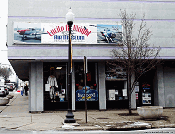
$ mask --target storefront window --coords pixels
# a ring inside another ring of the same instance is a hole
[[[67,99],[66,95],[67,93],[66,89],[67,85],[67,79],[66,72],[67,74],[66,67],[66,63],[44,63],[44,82],[45,96],[45,100],[50,100],[52,102],[59,102],[66,101]]]
[[[98,97],[97,82],[97,64],[95,63],[88,63],[88,71],[86,77],[87,75],[86,81],[87,85],[86,83],[86,93],[87,101],[98,101]],[[76,101],[85,101],[85,89],[84,72],[84,67],[83,63],[75,63],[75,84],[76,88],[75,86],[76,92]]]
[[[107,96],[107,100],[126,100],[127,98],[127,94],[126,83],[127,77],[126,70],[123,68],[119,66],[106,66],[106,84]]]

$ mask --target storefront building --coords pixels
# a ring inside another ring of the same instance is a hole
[[[122,33],[121,20],[119,14],[121,9],[125,9],[129,13],[136,13],[136,28],[140,23],[144,12],[145,14],[145,20],[152,31],[153,36],[151,37],[150,41],[155,47],[160,46],[161,48],[160,56],[165,62],[143,76],[138,83],[131,97],[133,110],[138,106],[147,105],[157,105],[165,107],[175,107],[175,82],[175,70],[174,63],[175,59],[174,50],[174,41],[175,39],[173,27],[175,26],[175,22],[173,17],[175,12],[174,6],[175,2],[165,1],[112,1],[107,0],[99,1],[77,0],[73,1],[53,0],[47,0],[43,1],[33,0],[28,1],[26,0],[9,0],[8,11],[7,39],[8,53],[8,58],[16,73],[21,80],[29,81],[30,90],[29,99],[29,112],[52,110],[66,110],[68,105],[67,102],[67,86],[68,46],[68,27],[66,23],[65,16],[71,6],[75,19],[72,28],[73,61],[72,88],[72,110],[84,109],[84,71],[83,60],[85,55],[88,61],[87,84],[87,89],[88,109],[93,109],[104,110],[118,108],[128,108],[128,106],[126,71],[121,68],[116,68],[112,69],[107,66],[106,61],[112,60],[112,55],[111,50],[117,47],[121,39],[116,33],[115,28],[120,28]]]

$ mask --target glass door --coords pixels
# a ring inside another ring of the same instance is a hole
[[[43,71],[44,79],[44,105],[45,109],[49,110],[62,109],[67,109],[67,107],[68,105],[64,103],[67,103],[67,63],[60,63],[46,62],[48,63],[44,63]]]

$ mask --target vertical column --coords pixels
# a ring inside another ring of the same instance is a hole
[[[29,108],[28,108],[30,112],[31,110],[31,95],[32,97],[31,92],[32,87],[31,82],[31,63],[29,66],[29,99],[28,97],[29,101],[28,104],[29,102]]]
[[[165,98],[165,94],[164,91],[165,93],[164,84],[164,79],[163,81],[164,77],[163,72],[163,67],[164,66],[161,65],[157,66],[157,78],[158,84],[157,82],[158,86],[157,84],[158,90],[158,105],[161,106],[165,107],[165,99],[164,96]]]
[[[153,78],[153,83],[154,97],[154,105],[157,106],[159,105],[158,100],[158,80],[157,75],[157,71],[156,69],[154,80]]]
[[[42,111],[44,110],[43,106],[44,108],[43,97],[43,63],[41,62],[37,62],[39,63],[31,63],[30,69],[29,73],[30,72],[29,78],[30,84],[29,102],[29,111],[32,112],[38,111]]]
[[[131,109],[136,109],[136,101],[135,88],[131,94]],[[135,77],[134,72],[131,78],[131,82],[132,84],[135,79]]]
[[[36,88],[35,90],[36,84],[36,63],[31,63],[30,72],[30,76],[31,76],[29,80],[30,82],[30,90],[29,88],[30,92],[29,90],[30,94],[29,92],[30,102],[29,101],[30,105],[29,104],[30,108],[29,108],[31,112],[34,111],[36,111]]]
[[[75,74],[74,65],[74,61],[73,63],[72,67],[73,65],[72,72],[73,70],[72,75],[72,109],[74,112],[75,108]]]
[[[106,110],[106,95],[105,80],[105,62],[98,62],[98,67],[99,81],[99,85],[98,83],[99,87],[99,110]]]
[[[98,67],[96,62],[95,64],[95,81],[97,85],[96,90],[100,88],[97,88],[100,86],[97,84],[98,82]]]
[[[36,95],[37,107],[36,111],[43,111],[44,104],[43,101],[43,97],[44,93],[43,88],[43,63],[42,62],[38,62],[37,64],[36,62],[36,67],[37,71],[36,69],[37,73],[37,75],[36,79],[37,77],[36,82],[37,82],[36,85]]]

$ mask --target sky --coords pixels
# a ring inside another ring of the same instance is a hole
[[[6,33],[7,35],[6,28],[7,23],[8,11],[8,0],[3,0],[5,1],[0,1],[0,63],[3,64],[10,64],[7,57],[7,53],[6,40]]]
[[[0,63],[5,66],[9,67],[9,65],[11,65],[9,61],[8,60],[8,50],[7,52],[8,48],[6,46],[7,37],[6,26],[8,22],[8,0],[3,0],[5,1],[0,1]],[[14,80],[16,78],[16,74],[13,69],[14,68],[10,67],[13,71],[14,74],[9,77],[10,80]]]

